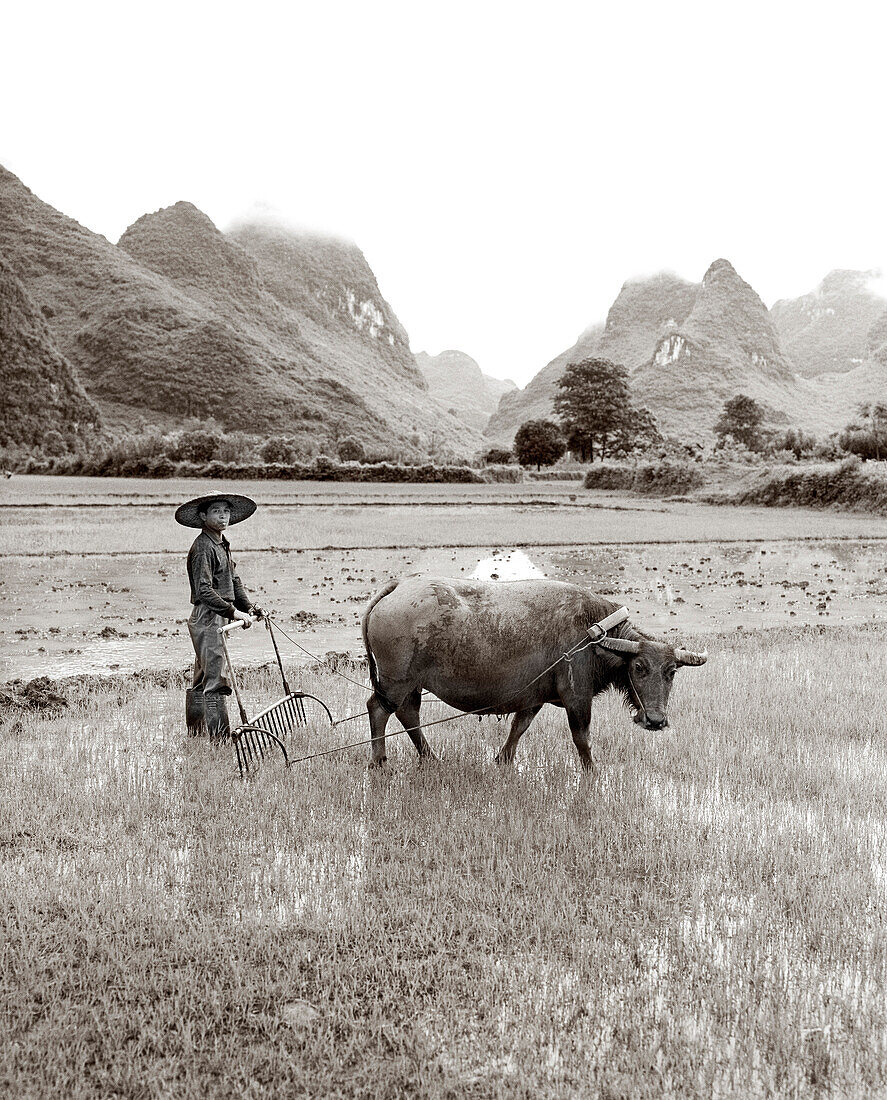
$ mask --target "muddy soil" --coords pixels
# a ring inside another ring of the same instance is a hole
[[[236,527],[229,533],[241,575],[257,602],[270,607],[293,640],[281,642],[288,661],[297,664],[330,652],[361,653],[359,615],[370,596],[392,577],[416,571],[503,579],[536,574],[576,581],[626,603],[639,626],[688,638],[726,629],[752,630],[784,624],[847,624],[887,620],[887,520],[795,509],[764,510],[636,500],[611,494],[577,492],[576,486],[523,486],[397,486],[392,498],[375,486],[296,486],[288,483],[255,488],[273,519],[274,543],[260,525]],[[142,500],[128,483],[106,485],[93,478],[86,503],[78,486],[60,486],[66,479],[35,479],[30,501],[22,478],[0,513],[4,528],[0,581],[0,679],[187,667],[192,655],[185,624],[190,611],[183,557],[193,534],[175,526],[166,506],[195,488],[155,482]],[[230,645],[238,663],[255,664],[273,657],[266,631],[256,628],[235,634]]]

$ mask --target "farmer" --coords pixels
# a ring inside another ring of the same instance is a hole
[[[187,564],[193,608],[188,627],[196,655],[192,687],[186,694],[186,720],[190,734],[206,731],[212,737],[225,737],[230,729],[225,700],[231,692],[222,639],[221,629],[227,621],[240,620],[249,628],[253,617],[262,618],[264,611],[252,603],[237,574],[229,543],[223,533],[227,527],[249,518],[256,510],[257,504],[248,497],[232,494],[214,494],[189,501],[176,509],[175,518],[183,526],[202,529],[188,553]]]

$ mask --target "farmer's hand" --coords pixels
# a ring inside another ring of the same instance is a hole
[[[251,613],[256,619],[261,620],[265,618],[267,614],[266,610],[262,608],[257,605],[253,605],[251,609]]]
[[[245,613],[235,608],[233,614],[233,621],[242,621],[245,629],[250,627],[253,621],[252,617],[247,613]]]

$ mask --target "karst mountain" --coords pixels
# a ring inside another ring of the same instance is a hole
[[[73,368],[56,345],[44,315],[0,253],[0,387],[3,397],[0,419],[0,446],[18,445],[34,447],[46,444],[49,432],[58,433],[60,443],[70,448],[85,431],[100,424],[100,414],[77,380]]]
[[[775,302],[770,311],[784,351],[800,374],[806,377],[816,377],[826,373],[850,371],[864,362],[869,355],[868,336],[874,324],[884,315],[887,301],[872,289],[875,273],[846,270],[837,270],[830,273],[815,290],[796,299],[785,299]]]
[[[575,344],[546,365],[524,389],[505,395],[484,431],[490,441],[508,445],[519,425],[529,418],[552,417],[557,384],[567,364],[589,356],[605,357],[627,368],[636,401],[653,411],[663,432],[686,441],[709,441],[724,403],[741,391],[765,407],[770,424],[799,427],[823,437],[852,420],[861,402],[887,399],[887,302],[870,291],[868,273],[834,272],[813,293],[800,299],[778,301],[771,311],[727,259],[714,260],[698,285],[666,273],[625,283],[609,311],[605,324],[588,328]]]
[[[420,351],[416,356],[416,362],[427,383],[430,393],[462,421],[482,431],[496,409],[503,394],[516,390],[516,384],[510,380],[498,380],[484,374],[475,360],[463,352],[451,349],[432,356]]]
[[[243,225],[226,236],[195,206],[183,202],[140,218],[113,244],[45,204],[7,170],[0,168],[0,254],[46,321],[50,339],[109,427],[121,429],[143,422],[169,429],[191,418],[212,418],[226,428],[283,433],[307,440],[329,440],[352,434],[368,447],[426,446],[433,432],[437,446],[470,455],[483,443],[480,432],[453,415],[432,396],[410,350],[406,333],[382,295],[362,252],[351,243],[265,224]]]
[[[742,392],[764,405],[770,424],[799,427],[821,436],[844,427],[863,402],[887,401],[887,300],[875,290],[871,272],[833,271],[810,293],[767,306],[727,259],[715,259],[698,284],[668,273],[625,282],[602,324],[592,324],[523,388],[490,377],[463,351],[412,354],[407,333],[382,293],[362,251],[353,243],[260,221],[245,222],[225,234],[191,203],[183,202],[139,217],[114,244],[39,200],[15,175],[0,166],[0,363],[6,399],[0,410],[0,442],[37,446],[50,426],[69,442],[100,424],[117,433],[146,425],[165,430],[210,417],[229,430],[284,434],[312,446],[354,435],[368,450],[470,456],[495,443],[510,446],[518,427],[529,418],[551,417],[558,381],[568,363],[592,355],[626,366],[637,403],[649,407],[665,433],[687,441],[709,441],[725,401]]]

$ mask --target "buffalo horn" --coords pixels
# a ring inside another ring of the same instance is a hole
[[[614,637],[606,637],[600,641],[599,645],[603,648],[616,652],[635,654],[639,652],[640,646],[640,642]]]
[[[701,653],[697,653],[679,648],[675,649],[675,659],[678,665],[698,666],[706,663],[708,655],[706,650]]]

